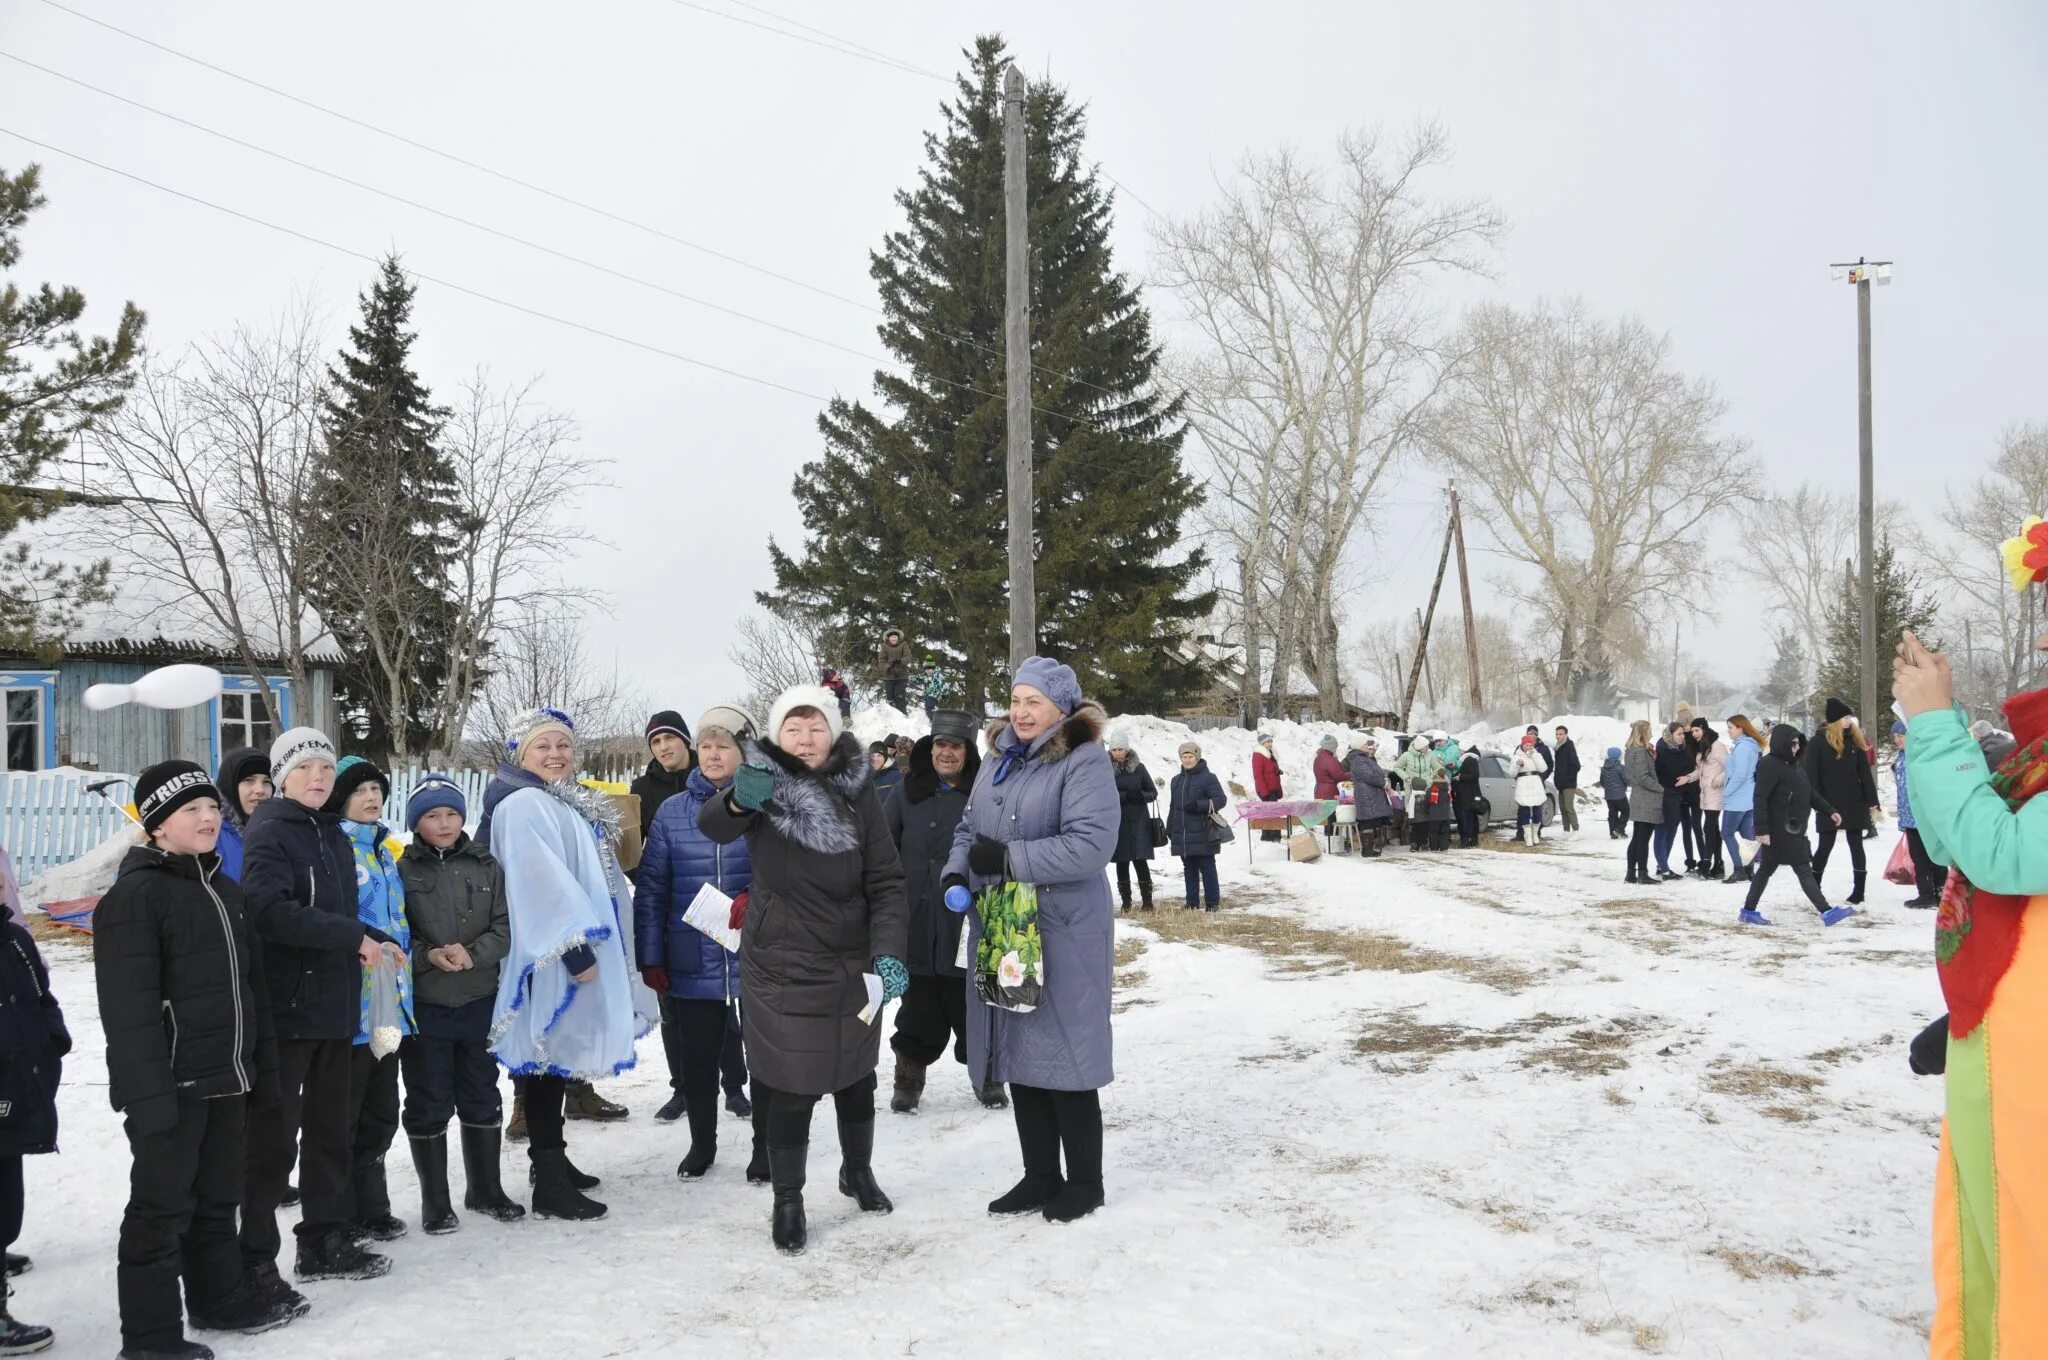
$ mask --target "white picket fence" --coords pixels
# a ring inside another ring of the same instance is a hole
[[[0,773],[0,845],[7,849],[17,876],[23,883],[92,851],[117,832],[126,820],[122,812],[106,799],[87,791],[87,785],[103,776],[74,772],[62,774]],[[495,771],[410,769],[394,772],[383,819],[394,829],[402,827],[405,805],[415,787],[431,773],[445,775],[459,786],[469,807],[471,826],[481,814],[483,794]],[[639,770],[607,767],[584,772],[588,778],[627,783]],[[133,802],[133,787],[125,781],[107,791],[122,804]]]

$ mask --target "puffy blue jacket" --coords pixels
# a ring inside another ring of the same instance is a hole
[[[1755,811],[1756,778],[1762,753],[1757,741],[1742,733],[1734,742],[1727,757],[1723,793],[1723,814]]]
[[[215,852],[219,860],[219,873],[239,883],[241,879],[244,853],[243,828],[239,822],[226,815],[224,811]]]
[[[683,791],[663,801],[648,832],[634,896],[637,960],[642,968],[661,966],[668,972],[670,997],[691,1000],[723,1000],[739,996],[741,988],[739,959],[715,940],[685,923],[684,916],[701,887],[708,883],[733,898],[751,884],[751,864],[745,839],[725,845],[714,844],[698,827],[700,808],[722,793],[699,769],[692,769]]]

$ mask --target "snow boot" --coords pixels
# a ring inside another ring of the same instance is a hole
[[[926,1065],[900,1055],[897,1055],[890,1108],[894,1113],[908,1114],[917,1113],[926,1078]]]
[[[533,1213],[537,1218],[573,1221],[593,1221],[605,1218],[608,1206],[585,1197],[570,1178],[571,1167],[564,1150],[534,1149],[531,1154],[537,1176],[533,1198]]]
[[[500,1222],[515,1222],[525,1217],[526,1210],[506,1196],[501,1183],[502,1136],[497,1126],[463,1124],[461,1128],[462,1153],[466,1182],[464,1207]]]
[[[280,1197],[279,1203],[280,1207],[297,1207],[301,1201],[300,1193],[296,1185],[288,1183]]]
[[[807,1244],[807,1227],[802,1193],[806,1182],[807,1142],[768,1148],[774,1196],[771,1214],[771,1239],[778,1250],[789,1255],[801,1255]]]
[[[673,1123],[681,1119],[687,1111],[687,1100],[683,1093],[679,1090],[672,1093],[670,1097],[657,1111],[654,1117],[660,1122]]]
[[[35,1353],[48,1349],[54,1343],[54,1333],[49,1327],[14,1320],[7,1300],[12,1288],[0,1282],[0,1355],[19,1355]]]
[[[1854,906],[1840,905],[1831,908],[1822,915],[1823,924],[1830,927],[1834,926],[1845,920],[1858,914]]]
[[[1154,911],[1153,890],[1149,878],[1140,881],[1140,910],[1144,912]]]
[[[215,1360],[215,1352],[203,1344],[184,1339],[172,1347],[165,1350],[126,1348],[119,1352],[118,1360]],[[41,1345],[4,1353],[21,1354],[46,1348],[47,1342]]]
[[[691,1143],[687,1153],[678,1165],[677,1174],[679,1179],[692,1180],[701,1178],[715,1161],[717,1146],[718,1107],[714,1103],[707,1109],[692,1108],[689,1117]]]
[[[283,1280],[274,1261],[265,1261],[253,1266],[245,1267],[244,1283],[261,1296],[271,1301],[297,1307],[311,1307],[306,1298]]]
[[[609,1101],[597,1093],[589,1082],[572,1082],[568,1084],[564,1105],[564,1119],[610,1122],[626,1119],[629,1115],[629,1109]]]
[[[1033,1100],[1024,1098],[1031,1093],[1020,1088],[1013,1107],[1024,1168],[1023,1178],[1006,1193],[988,1204],[988,1212],[994,1216],[1018,1215],[1041,1211],[1066,1185],[1060,1170],[1060,1136],[1056,1113],[1046,1093],[1038,1092]]]
[[[772,1170],[766,1140],[767,1119],[766,1102],[757,1100],[753,1105],[751,1157],[745,1173],[747,1183],[755,1185],[772,1184]]]
[[[1749,866],[1732,870],[1721,880],[1724,884],[1733,885],[1750,881],[1753,877],[1753,871]]]
[[[1867,872],[1856,872],[1853,876],[1853,889],[1851,894],[1847,897],[1846,902],[1851,905],[1860,905],[1864,902]]]
[[[838,1129],[842,1158],[838,1181],[840,1193],[855,1200],[863,1212],[885,1214],[893,1213],[893,1204],[877,1183],[871,1168],[875,1121],[871,1118],[857,1122],[839,1121]]]
[[[14,1278],[29,1272],[33,1267],[33,1261],[29,1256],[8,1251],[4,1253],[4,1273],[7,1278]]]
[[[528,1137],[525,1107],[525,1082],[515,1080],[513,1108],[504,1135],[507,1140],[514,1142],[526,1142]]]
[[[602,1179],[583,1172],[568,1161],[564,1151],[564,1161],[567,1168],[569,1184],[578,1191],[587,1191],[600,1187]],[[530,1149],[529,1154],[529,1186],[538,1185],[539,1173],[537,1164],[532,1161],[532,1153]]]
[[[287,1325],[310,1311],[310,1303],[300,1296],[293,1302],[272,1297],[246,1278],[213,1306],[205,1307],[194,1304],[188,1308],[190,1324],[194,1330],[256,1335]]]
[[[1746,908],[1740,912],[1739,920],[1742,924],[1762,926],[1769,926],[1774,924],[1760,912],[1754,909]]]
[[[1043,1206],[1042,1215],[1049,1222],[1062,1223],[1073,1222],[1104,1206],[1106,1199],[1102,1183],[1098,1180],[1091,1182],[1069,1181]]]
[[[728,1113],[737,1118],[750,1119],[753,1111],[752,1103],[745,1091],[741,1089],[735,1089],[726,1094],[725,1107]]]
[[[1008,1108],[1011,1102],[1002,1083],[990,1081],[985,1083],[976,1093],[978,1100],[984,1109],[998,1110]]]
[[[413,1137],[409,1139],[421,1195],[421,1214],[423,1230],[430,1235],[452,1233],[460,1228],[459,1218],[452,1208],[448,1176],[447,1139],[445,1129],[428,1137]]]
[[[295,1272],[300,1280],[364,1280],[378,1278],[390,1273],[390,1258],[366,1250],[348,1227],[340,1227],[309,1237],[301,1237],[298,1243]]]
[[[1915,897],[1904,903],[1905,907],[1913,909],[1928,909],[1938,906],[1938,899],[1924,895]]]

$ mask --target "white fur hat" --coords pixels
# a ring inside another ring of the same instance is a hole
[[[792,710],[807,707],[814,708],[824,716],[832,740],[836,742],[842,733],[842,723],[837,697],[830,691],[821,686],[804,685],[790,688],[781,694],[770,709],[768,725],[762,734],[767,741],[776,742],[785,719]]]

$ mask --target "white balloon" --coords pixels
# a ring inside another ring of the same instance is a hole
[[[132,702],[159,709],[175,709],[195,706],[217,698],[223,691],[223,677],[217,669],[201,665],[183,663],[152,670],[131,684],[97,684],[88,688],[83,697],[85,708],[100,711]]]

